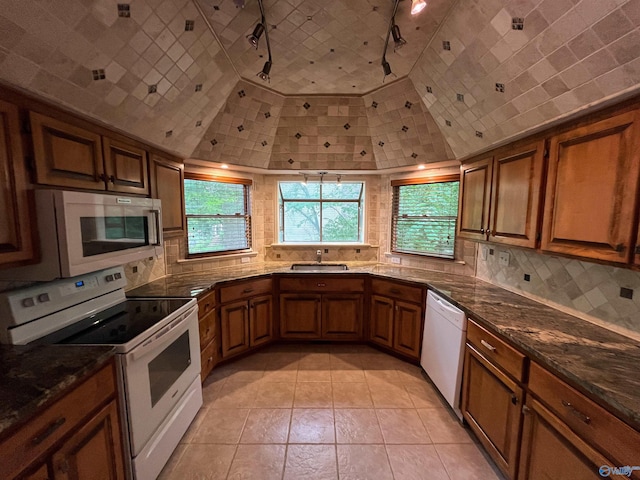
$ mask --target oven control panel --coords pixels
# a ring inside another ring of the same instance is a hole
[[[120,266],[71,278],[63,279],[39,284],[29,287],[0,294],[0,328],[6,328],[22,324],[83,302],[87,300],[126,287],[124,268]]]

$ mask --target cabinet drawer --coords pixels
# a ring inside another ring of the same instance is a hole
[[[204,382],[207,377],[212,370],[218,362],[218,340],[216,336],[201,352],[201,382]]]
[[[634,465],[638,463],[638,452],[640,452],[640,432],[635,430],[539,365],[532,363],[530,371],[529,386],[532,393],[538,397],[564,422],[587,442],[604,452],[620,465]]]
[[[364,292],[364,279],[342,278],[316,276],[311,277],[285,278],[280,279],[280,291],[293,291],[318,292],[327,291],[348,293],[351,292]]]
[[[212,339],[216,336],[216,313],[214,308],[207,314],[203,317],[199,319],[199,328],[200,346],[202,350],[206,345],[210,343]]]
[[[49,407],[24,426],[13,435],[0,443],[0,462],[3,472],[3,478],[12,478],[34,461],[77,426],[97,408],[107,402],[115,393],[115,384],[113,364],[111,363],[91,377],[64,397]]]
[[[211,291],[204,294],[198,298],[198,314],[199,318],[202,318],[214,309],[215,305],[215,291]]]
[[[220,288],[220,299],[221,303],[225,303],[255,296],[257,295],[270,294],[272,290],[272,281],[270,278],[248,282],[244,282]]]
[[[485,357],[500,367],[517,380],[522,382],[524,373],[524,366],[525,356],[488,331],[469,319],[467,329],[467,340],[473,344]]]
[[[372,282],[372,293],[389,297],[393,297],[401,299],[405,301],[422,304],[423,298],[423,289],[420,287],[415,287],[388,281],[373,279]]]

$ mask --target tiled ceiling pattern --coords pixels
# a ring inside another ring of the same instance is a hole
[[[493,0],[489,1],[460,0],[411,72],[410,77],[458,158],[462,157],[579,110],[591,104],[637,89],[640,85],[640,0]],[[443,42],[449,42],[450,50],[443,49]],[[521,19],[522,29],[517,25]]]
[[[383,74],[380,62],[393,5],[393,0],[265,0],[265,12],[273,57],[270,87],[283,94],[353,94],[364,93],[382,86]],[[261,82],[255,75],[261,71],[267,58],[266,42],[263,34],[257,52],[246,39],[261,18],[257,0],[246,0],[246,8],[236,8],[235,0],[197,0],[241,76],[252,81]],[[427,12],[413,17],[409,12],[411,1],[404,0],[399,5],[396,21],[407,44],[394,53],[391,39],[387,57],[394,74],[400,77],[407,75],[456,0],[430,0]]]
[[[222,109],[211,124],[192,156],[197,159],[231,164],[282,170],[374,170],[441,161],[452,158],[452,153],[435,122],[421,101],[410,80],[405,78],[369,95],[361,96],[283,96],[242,80],[236,86]]]
[[[378,169],[437,162],[453,158],[453,154],[432,116],[421,101],[419,96],[410,80],[406,78],[363,97],[367,113],[370,133]]]
[[[362,97],[351,96],[333,97],[311,96],[309,97],[286,97],[277,130],[276,139],[271,157],[270,168],[280,169],[363,170],[375,169],[376,165],[370,138],[366,111]]]
[[[262,168],[268,168],[272,149],[275,142],[276,130],[282,109],[284,97],[278,94],[256,86],[241,79],[229,96],[223,108],[218,113],[192,155],[193,158],[238,165],[243,165]]]
[[[126,10],[111,0],[64,0],[57,1],[15,0],[0,0],[0,80],[25,89],[101,121],[106,124],[184,156],[190,155],[238,79],[223,50],[190,0],[134,0]]]

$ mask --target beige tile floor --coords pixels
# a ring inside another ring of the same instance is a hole
[[[204,405],[161,474],[160,479],[180,479],[333,480],[383,480],[387,479],[406,480],[490,480],[502,478],[486,458],[468,431],[460,424],[418,367],[366,346],[352,345],[278,345],[216,368],[203,385]]]

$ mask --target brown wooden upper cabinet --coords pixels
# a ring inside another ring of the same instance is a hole
[[[638,178],[640,166],[638,111],[625,113],[588,125],[576,128],[551,138],[541,249],[546,251],[623,263],[629,262],[632,258],[635,231]]]
[[[185,230],[184,203],[184,167],[182,163],[172,160],[156,154],[152,154],[150,159],[151,185],[151,194],[153,198],[159,198],[162,202],[162,214],[164,236],[182,235]]]
[[[489,241],[511,245],[535,248],[537,236],[544,156],[544,140],[533,143],[498,150],[491,156],[482,158],[465,165],[461,168],[461,197],[459,211],[458,235],[464,238]]]
[[[21,139],[18,108],[14,105],[0,100],[0,213],[0,265],[15,265],[35,260],[37,256],[37,250],[33,237],[32,224],[36,217],[31,215],[30,208],[27,177]]]
[[[143,149],[108,138],[86,129],[34,112],[30,112],[36,171],[36,183],[47,185],[149,195],[147,153]]]

